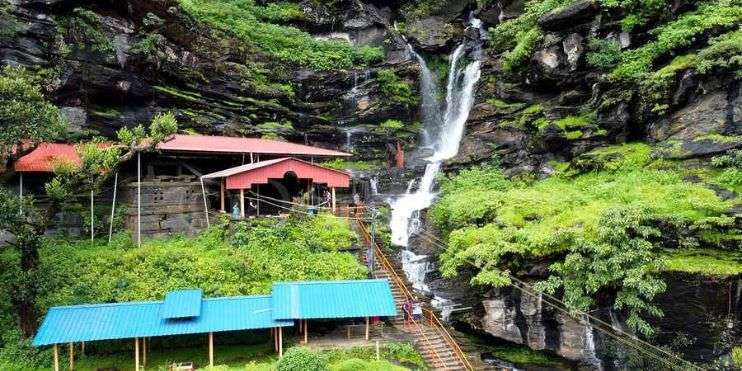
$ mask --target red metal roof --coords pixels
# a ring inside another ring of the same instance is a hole
[[[81,165],[81,160],[73,145],[61,143],[41,143],[37,148],[22,157],[15,162],[14,166],[15,172],[53,172],[55,166],[61,162],[67,162],[76,165]]]
[[[159,150],[167,151],[203,152],[218,153],[241,153],[271,154],[295,156],[351,156],[351,154],[343,152],[331,150],[288,142],[256,138],[246,138],[219,136],[187,135],[177,134],[157,145]]]
[[[329,187],[348,188],[350,184],[350,175],[345,172],[320,166],[309,162],[294,158],[282,158],[243,165],[209,174],[202,176],[203,179],[218,178],[226,178],[226,189],[248,189],[255,184],[267,184],[270,179],[279,179],[283,178],[286,172],[294,172],[299,179],[311,179],[315,183],[325,184]]]

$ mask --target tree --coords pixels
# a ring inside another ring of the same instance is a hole
[[[76,196],[80,190],[91,190],[95,193],[120,164],[132,158],[136,153],[154,148],[158,141],[177,131],[177,123],[171,113],[157,115],[151,127],[151,138],[145,138],[145,131],[141,125],[133,130],[123,129],[118,134],[125,143],[105,143],[101,138],[77,145],[76,149],[81,159],[81,165],[57,164],[54,178],[45,185],[45,190],[50,202],[43,208],[35,206],[32,196],[22,197],[0,185],[0,229],[13,236],[7,245],[15,248],[19,253],[20,274],[9,285],[13,291],[13,305],[19,321],[19,327],[24,337],[30,337],[36,332],[38,315],[35,302],[38,286],[37,274],[39,263],[39,250],[42,239],[54,217],[72,203],[76,202]],[[45,100],[34,76],[21,68],[6,67],[0,75],[0,123],[3,128],[0,132],[0,157],[6,161],[4,178],[12,174],[10,164],[42,142],[63,139],[65,124],[57,108]]]
[[[537,287],[553,294],[560,288],[564,290],[563,301],[571,308],[587,312],[594,304],[594,298],[599,291],[615,291],[613,307],[618,310],[628,310],[627,326],[647,336],[653,333],[651,326],[642,318],[646,314],[657,317],[662,317],[662,310],[650,303],[657,294],[664,292],[666,285],[657,275],[664,264],[663,260],[655,255],[649,238],[661,235],[659,231],[650,225],[648,214],[643,209],[626,207],[606,210],[601,217],[598,227],[598,239],[578,241],[575,249],[567,255],[563,261],[551,265],[550,269],[554,274],[546,281],[540,283]]]

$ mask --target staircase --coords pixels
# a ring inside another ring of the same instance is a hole
[[[383,278],[388,279],[399,315],[389,320],[398,329],[409,334],[413,339],[413,343],[420,353],[428,366],[432,370],[447,370],[451,371],[468,370],[473,370],[466,357],[454,340],[432,311],[425,309],[423,319],[419,321],[412,321],[405,326],[403,314],[403,304],[406,299],[412,297],[410,292],[389,261],[376,244],[375,248],[375,262],[372,273],[375,278]],[[373,242],[368,233],[368,229],[362,221],[358,219],[358,229],[364,240],[367,247]],[[359,258],[367,267],[366,255],[364,250]]]

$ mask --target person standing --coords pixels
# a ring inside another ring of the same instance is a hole
[[[404,326],[406,327],[409,325],[411,316],[412,306],[412,302],[408,297],[403,304],[403,308]]]
[[[422,320],[422,313],[423,315],[421,304],[418,302],[416,302],[413,307],[412,313],[413,317],[414,320],[418,322]]]

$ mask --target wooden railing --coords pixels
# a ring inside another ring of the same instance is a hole
[[[474,370],[463,351],[440,321],[432,310],[425,309],[425,313],[431,328],[438,332],[467,370]],[[404,281],[399,275],[394,267],[385,255],[378,244],[374,242],[375,255],[379,261],[390,274],[392,279],[400,289],[405,297],[410,300],[414,300],[414,297],[407,287]],[[372,239],[368,230],[362,219],[356,218],[360,230],[366,243],[371,244]],[[410,316],[410,318],[420,330],[429,346],[435,353],[436,357],[441,364],[443,368],[446,368],[437,352],[432,347],[423,330]]]

